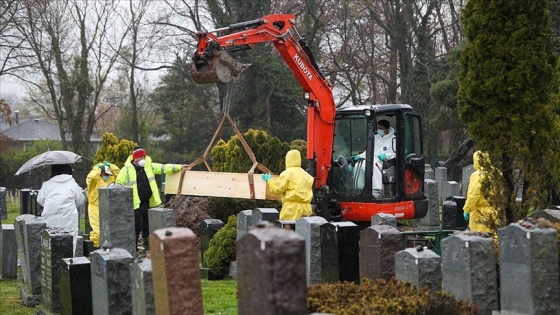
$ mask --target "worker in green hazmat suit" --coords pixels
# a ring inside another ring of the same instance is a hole
[[[301,167],[301,153],[297,150],[291,150],[287,152],[285,160],[286,168],[278,177],[273,179],[271,174],[262,174],[263,180],[267,181],[268,188],[274,194],[282,196],[282,208],[279,217],[280,220],[297,220],[304,216],[310,216],[312,213],[311,202],[313,195],[312,189],[314,178],[303,169]]]
[[[469,230],[476,232],[494,232],[495,227],[497,226],[497,210],[491,207],[486,197],[483,193],[482,181],[486,178],[487,174],[486,170],[481,165],[481,159],[489,160],[488,154],[486,152],[476,151],[473,156],[473,163],[475,170],[471,175],[467,192],[467,196],[463,210],[465,220],[469,221]]]

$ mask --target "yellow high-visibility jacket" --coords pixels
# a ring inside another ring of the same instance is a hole
[[[148,179],[152,193],[149,203],[150,208],[157,207],[162,203],[161,200],[154,174],[156,175],[167,174],[179,171],[183,168],[181,164],[167,164],[153,163],[151,157],[147,156],[145,158],[146,162],[144,169]],[[133,188],[133,204],[136,211],[140,206],[140,199],[138,195],[138,191],[136,173],[135,167],[132,163],[132,155],[130,155],[126,161],[117,178],[116,183]]]

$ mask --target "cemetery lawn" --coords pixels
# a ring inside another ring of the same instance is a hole
[[[213,314],[218,315],[237,315],[237,304],[236,291],[237,285],[235,280],[228,280],[214,281],[202,280],[202,285],[204,312],[205,315]],[[19,284],[19,280],[2,280],[0,283],[0,314],[18,314],[25,315],[30,314],[35,314],[35,308],[27,307],[23,304],[18,290]]]
[[[202,280],[202,288],[204,312],[205,315],[213,314],[218,315],[237,315],[237,297],[236,293],[237,287],[237,282],[234,280],[224,280],[216,281]]]
[[[19,204],[13,203],[7,203],[7,219],[2,220],[2,224],[14,224],[14,220],[18,215],[19,217],[20,213]]]
[[[237,282],[234,280],[228,280],[214,281],[202,280],[202,292],[204,308],[204,314],[227,315],[237,315],[237,299],[236,295],[237,287]],[[2,280],[0,283],[0,314],[13,314],[30,315],[35,314],[35,308],[31,307],[26,307],[21,300],[18,289],[19,285],[19,280]]]
[[[15,280],[0,280],[0,314],[35,314],[35,309],[24,306],[19,293],[18,286],[19,281],[14,279]]]

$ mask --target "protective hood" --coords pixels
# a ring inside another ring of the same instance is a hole
[[[473,165],[475,169],[476,170],[480,170],[482,169],[481,164],[481,160],[483,159],[488,160],[489,158],[488,154],[485,152],[478,150],[480,151],[476,151],[473,155]]]
[[[301,155],[299,151],[297,150],[291,150],[287,152],[285,160],[286,168],[295,167],[301,167]]]
[[[395,131],[393,127],[389,127],[389,129],[386,135],[383,136],[390,135],[394,135]]]
[[[64,174],[60,174],[62,175],[57,175],[51,178],[50,181],[52,182],[61,183],[65,183],[70,181],[74,181],[73,177],[72,175]]]
[[[111,171],[109,166],[105,165],[102,165],[101,168],[104,173],[108,175],[113,175]]]

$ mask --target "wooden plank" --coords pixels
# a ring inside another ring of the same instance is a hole
[[[248,174],[244,173],[210,172],[200,171],[187,171],[184,176],[181,192],[182,195],[202,196],[211,197],[225,197],[232,198],[251,199]],[[261,174],[253,174],[254,190],[255,194],[254,199],[265,200],[281,200],[281,196],[274,195],[268,190],[266,182],[261,178]],[[177,194],[181,172],[178,172],[170,174],[166,174],[165,194]],[[273,174],[273,178],[278,176]]]

